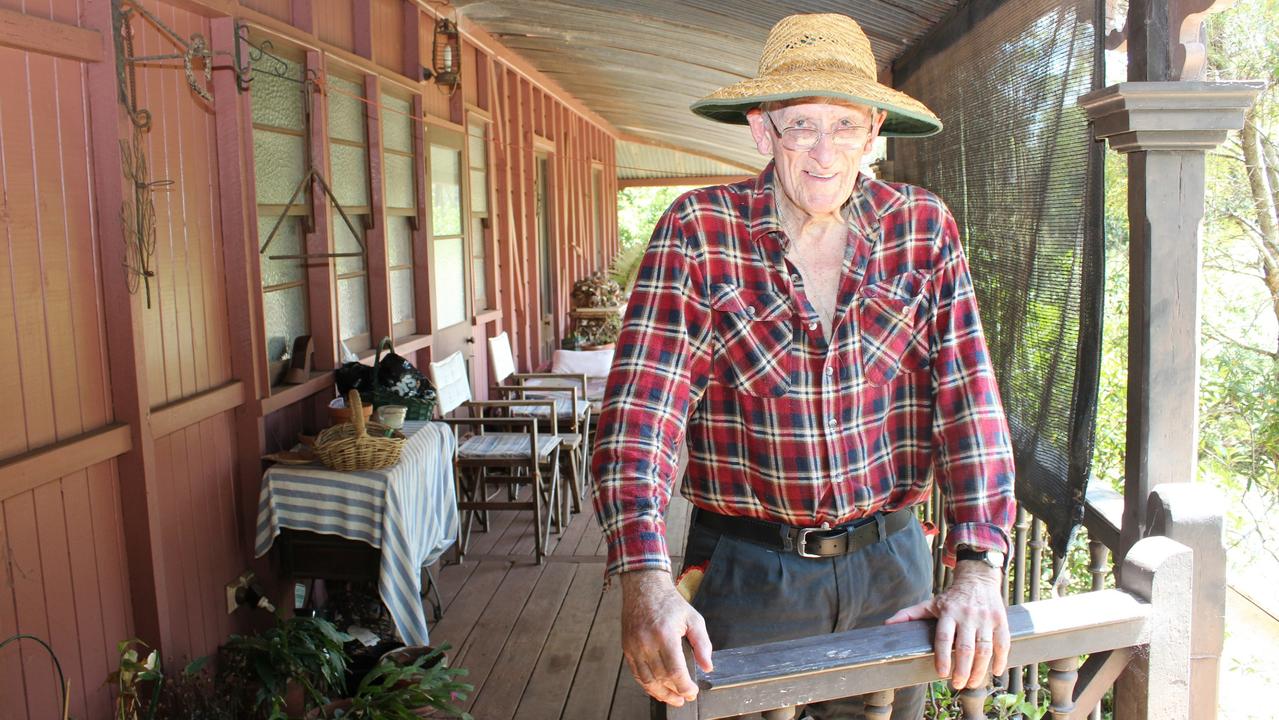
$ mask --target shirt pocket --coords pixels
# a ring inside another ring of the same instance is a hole
[[[758,397],[781,397],[790,391],[794,366],[792,310],[785,296],[777,293],[752,291],[729,284],[713,286],[711,304],[716,334],[723,346],[723,355],[718,364],[724,381],[746,394]]]
[[[925,271],[909,271],[862,287],[856,297],[856,302],[861,340],[860,349],[863,376],[870,385],[881,385],[891,381],[900,374],[914,372],[926,366],[929,354],[928,325],[927,319],[930,305],[927,290],[930,275]]]

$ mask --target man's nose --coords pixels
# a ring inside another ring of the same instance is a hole
[[[827,132],[820,135],[815,145],[809,152],[810,156],[824,166],[832,162],[837,154],[835,149],[833,133]]]

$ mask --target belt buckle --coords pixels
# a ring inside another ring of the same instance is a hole
[[[827,532],[832,528],[826,527],[810,527],[808,528],[799,528],[797,534],[795,551],[800,557],[809,558],[822,558],[827,556],[814,553],[810,553],[806,551],[806,544],[808,535],[814,532]]]

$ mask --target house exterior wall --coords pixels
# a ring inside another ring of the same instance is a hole
[[[132,140],[131,124],[118,103],[110,0],[0,1],[6,24],[36,31],[0,33],[0,160],[4,198],[0,224],[0,393],[7,405],[0,415],[0,639],[25,632],[50,640],[70,684],[73,716],[109,718],[112,698],[103,681],[117,663],[115,643],[136,635],[161,648],[170,664],[212,652],[227,636],[263,619],[225,613],[223,587],[248,566],[273,581],[272,564],[249,558],[262,455],[324,425],[337,342],[336,277],[330,264],[308,269],[316,371],[307,384],[272,387],[264,333],[251,95],[236,92],[229,54],[214,60],[211,103],[190,91],[179,60],[137,67],[137,104],[153,113],[151,128],[140,137],[152,181],[173,181],[154,188],[156,245],[149,282],[131,295],[124,280],[123,205],[132,203],[133,187],[119,176],[123,140]],[[435,17],[409,0],[189,0],[173,5],[156,0],[144,7],[183,38],[199,33],[218,50],[234,51],[237,21],[301,57],[325,79],[331,66],[365,87],[371,228],[366,230],[369,322],[374,335],[389,328],[387,221],[379,98],[389,92],[409,101],[415,119],[413,269],[417,315],[414,331],[397,338],[398,349],[421,366],[438,353],[432,322],[430,194],[426,155],[434,133],[486,125],[487,218],[466,229],[469,243],[483,244],[489,307],[467,317],[476,391],[489,385],[485,339],[505,330],[511,334],[519,366],[530,370],[546,360],[538,350],[565,334],[569,287],[616,253],[615,132],[481,30],[463,25],[463,84],[452,96],[418,78],[430,60]],[[61,710],[53,667],[40,648],[25,641],[0,651],[0,717],[54,717]],[[555,309],[548,339],[541,323],[534,181],[538,156],[546,157]],[[155,55],[177,51],[155,26],[135,15],[134,55]],[[331,247],[331,209],[317,205],[308,250]],[[326,123],[320,120],[306,139],[320,159],[330,155]],[[478,207],[463,166],[466,208]],[[602,194],[603,220],[595,230],[595,192]],[[317,95],[313,109],[323,118],[327,100]],[[603,171],[598,191],[592,171]]]

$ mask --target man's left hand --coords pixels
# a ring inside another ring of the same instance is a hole
[[[954,689],[985,687],[989,671],[996,676],[1005,671],[1010,642],[1006,610],[1002,596],[1003,573],[979,561],[965,560],[957,563],[952,583],[945,591],[931,599],[900,611],[886,620],[885,625],[930,618],[937,618],[934,643],[938,677],[949,678]]]

